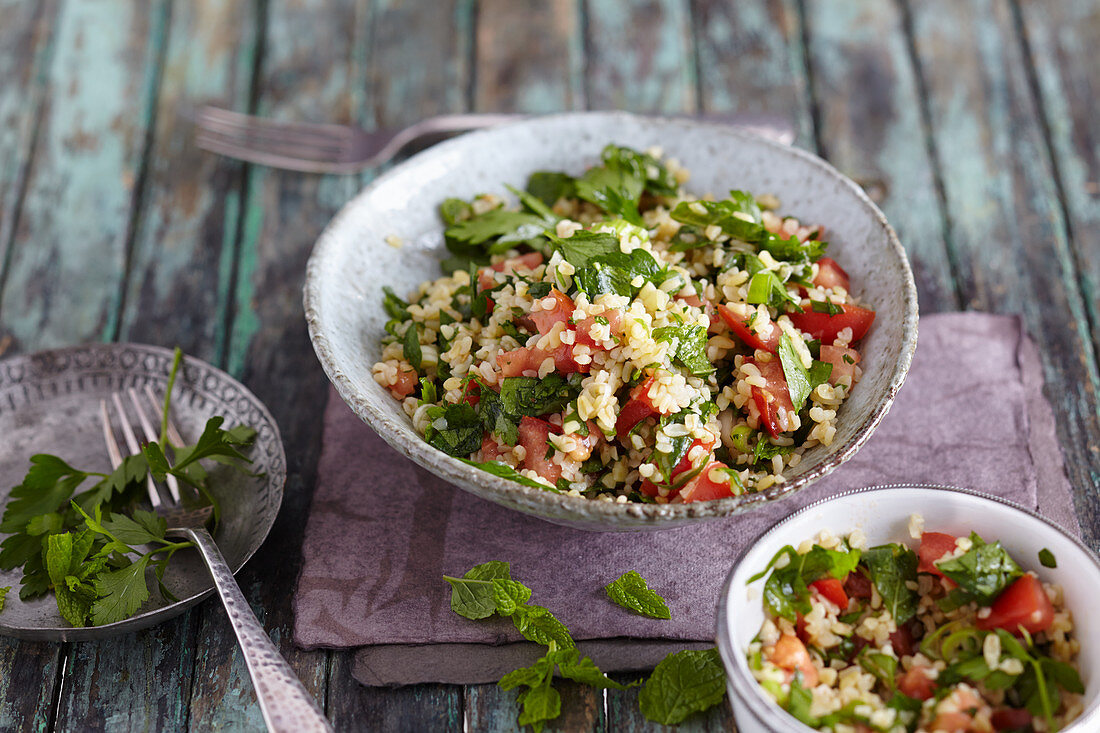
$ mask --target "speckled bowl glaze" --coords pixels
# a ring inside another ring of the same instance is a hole
[[[887,412],[909,368],[917,337],[917,298],[913,278],[902,246],[881,212],[856,184],[814,155],[728,127],[681,119],[648,118],[614,112],[557,114],[468,134],[427,150],[379,177],[344,207],[323,232],[308,263],[304,306],[313,346],[330,380],[353,410],[395,449],[448,481],[484,499],[564,525],[599,531],[670,529],[704,520],[741,514],[786,496],[828,474],[858,451]],[[445,252],[437,206],[446,197],[470,198],[485,191],[508,196],[505,184],[523,186],[529,173],[544,168],[578,174],[598,162],[601,149],[611,142],[642,149],[658,145],[690,170],[689,192],[721,196],[733,188],[778,195],[782,204],[780,211],[825,226],[831,255],[850,273],[854,291],[877,311],[876,322],[862,342],[864,376],[839,413],[834,444],[809,450],[784,483],[757,494],[681,505],[620,504],[589,500],[542,491],[487,474],[432,448],[417,434],[397,401],[373,380],[370,367],[379,359],[386,315],[381,306],[384,284],[404,295],[425,280],[440,277],[439,261]],[[405,243],[397,250],[383,240],[393,234]]]

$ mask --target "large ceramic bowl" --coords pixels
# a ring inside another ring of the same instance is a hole
[[[883,215],[858,186],[814,155],[731,128],[687,120],[643,118],[623,113],[574,113],[539,118],[470,134],[435,146],[379,177],[343,208],[322,234],[309,261],[305,291],[305,308],[312,342],[327,375],[352,409],[398,451],[454,484],[478,496],[557,523],[595,530],[665,529],[751,510],[798,490],[829,473],[855,453],[885,415],[906,375],[916,343],[917,309],[915,286],[903,249]],[[758,494],[680,505],[615,504],[545,492],[490,475],[433,449],[417,435],[399,403],[373,380],[370,367],[379,359],[386,315],[381,306],[383,285],[391,285],[401,295],[425,280],[441,276],[439,261],[445,250],[437,207],[446,197],[470,198],[485,191],[508,196],[505,184],[523,186],[529,173],[545,168],[578,174],[598,162],[601,149],[610,142],[637,148],[660,146],[690,170],[689,192],[722,196],[733,187],[780,197],[782,212],[826,227],[831,255],[850,273],[855,293],[877,311],[875,324],[861,343],[864,376],[839,414],[835,442],[807,452],[799,466],[786,472],[788,481]],[[392,234],[405,244],[398,250],[384,242]]]
[[[1074,629],[1081,646],[1078,663],[1085,689],[1083,714],[1062,731],[1080,733],[1100,730],[1100,619],[1090,612],[1100,605],[1100,561],[1084,544],[1041,516],[1008,501],[965,489],[922,485],[897,485],[856,490],[813,504],[775,525],[751,544],[734,565],[720,599],[717,626],[718,645],[727,673],[727,688],[739,731],[746,733],[809,733],[813,730],[795,719],[768,697],[751,675],[744,652],[763,624],[762,590],[764,577],[748,583],[782,547],[814,539],[823,529],[842,537],[859,528],[866,534],[868,547],[891,542],[912,543],[908,531],[909,517],[915,513],[923,516],[925,529],[963,536],[974,530],[987,541],[999,540],[1024,569],[1036,571],[1042,580],[1062,585],[1067,608],[1073,613]],[[1044,548],[1054,553],[1057,568],[1040,568],[1037,555]]]

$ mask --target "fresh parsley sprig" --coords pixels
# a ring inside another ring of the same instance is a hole
[[[23,568],[19,598],[29,600],[53,592],[60,615],[75,626],[110,624],[133,615],[149,597],[145,569],[153,567],[163,596],[175,600],[161,581],[168,564],[177,551],[192,545],[188,542],[174,542],[165,538],[166,521],[139,506],[145,499],[145,483],[148,476],[162,482],[168,474],[195,488],[204,502],[212,505],[214,523],[220,519],[220,506],[207,487],[207,471],[201,462],[208,459],[243,470],[250,461],[242,452],[252,444],[256,431],[245,425],[223,430],[223,417],[211,417],[194,445],[174,446],[165,438],[166,424],[162,421],[160,439],[143,445],[142,452],[128,457],[110,474],[77,469],[58,456],[42,453],[30,457],[30,468],[20,484],[12,489],[0,523],[0,532],[9,535],[0,545],[0,569]],[[182,351],[175,349],[163,414],[169,413],[171,389],[182,361]],[[80,489],[93,480],[90,488]]]

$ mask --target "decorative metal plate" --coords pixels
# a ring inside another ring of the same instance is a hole
[[[158,396],[164,393],[172,361],[172,351],[159,347],[136,344],[98,344],[20,355],[0,362],[0,502],[5,504],[11,489],[22,481],[33,453],[53,453],[79,469],[110,472],[110,466],[103,440],[99,414],[100,400],[119,390],[151,384]],[[195,359],[186,358],[177,377],[172,400],[172,416],[185,441],[195,441],[209,417],[223,415],[227,426],[246,424],[259,431],[250,455],[257,478],[218,464],[210,464],[210,486],[222,505],[222,519],[214,538],[235,573],[256,551],[269,533],[281,503],[286,473],[286,458],[277,425],[265,406],[239,382],[217,368]],[[174,556],[163,582],[179,600],[172,603],[162,597],[150,571],[150,598],[135,617],[100,627],[74,628],[60,617],[52,594],[26,603],[17,597],[22,570],[0,571],[0,586],[12,586],[0,616],[0,633],[27,639],[63,641],[97,639],[150,626],[180,614],[211,594],[214,585],[196,552],[185,550]]]

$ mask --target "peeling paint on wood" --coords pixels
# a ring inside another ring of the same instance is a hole
[[[994,0],[958,4],[947,0],[922,0],[913,3],[914,41],[928,91],[933,134],[946,195],[949,230],[948,244],[960,269],[957,275],[967,308],[1021,313],[1042,354],[1048,397],[1052,404],[1085,538],[1095,549],[1100,543],[1100,454],[1092,449],[1100,432],[1097,366],[1088,336],[1085,309],[1065,234],[1065,224],[1027,75],[1020,41],[1007,3]]]
[[[623,109],[641,112],[674,114],[696,112],[697,106],[695,72],[690,11],[687,0],[631,0],[622,2],[588,2],[585,46],[588,107],[594,109]]]
[[[495,111],[541,113],[583,108],[585,103],[582,70],[583,47],[577,1],[573,0],[556,0],[516,2],[512,0],[480,0],[477,12],[474,106],[477,111]]]
[[[922,312],[957,309],[954,284],[943,234],[943,220],[921,114],[919,92],[900,11],[895,3],[876,0],[840,1],[807,4],[808,53],[812,63],[814,91],[821,127],[818,134],[825,156],[844,173],[860,183],[883,209],[905,246],[913,266]]]
[[[148,121],[151,84],[156,75],[157,35],[166,13],[166,2],[138,3],[116,0],[93,3],[64,1],[55,20],[55,48],[49,70],[45,114],[40,126],[40,140],[30,169],[27,192],[11,248],[9,273],[0,306],[4,328],[23,351],[109,337],[122,279],[127,231]]]

